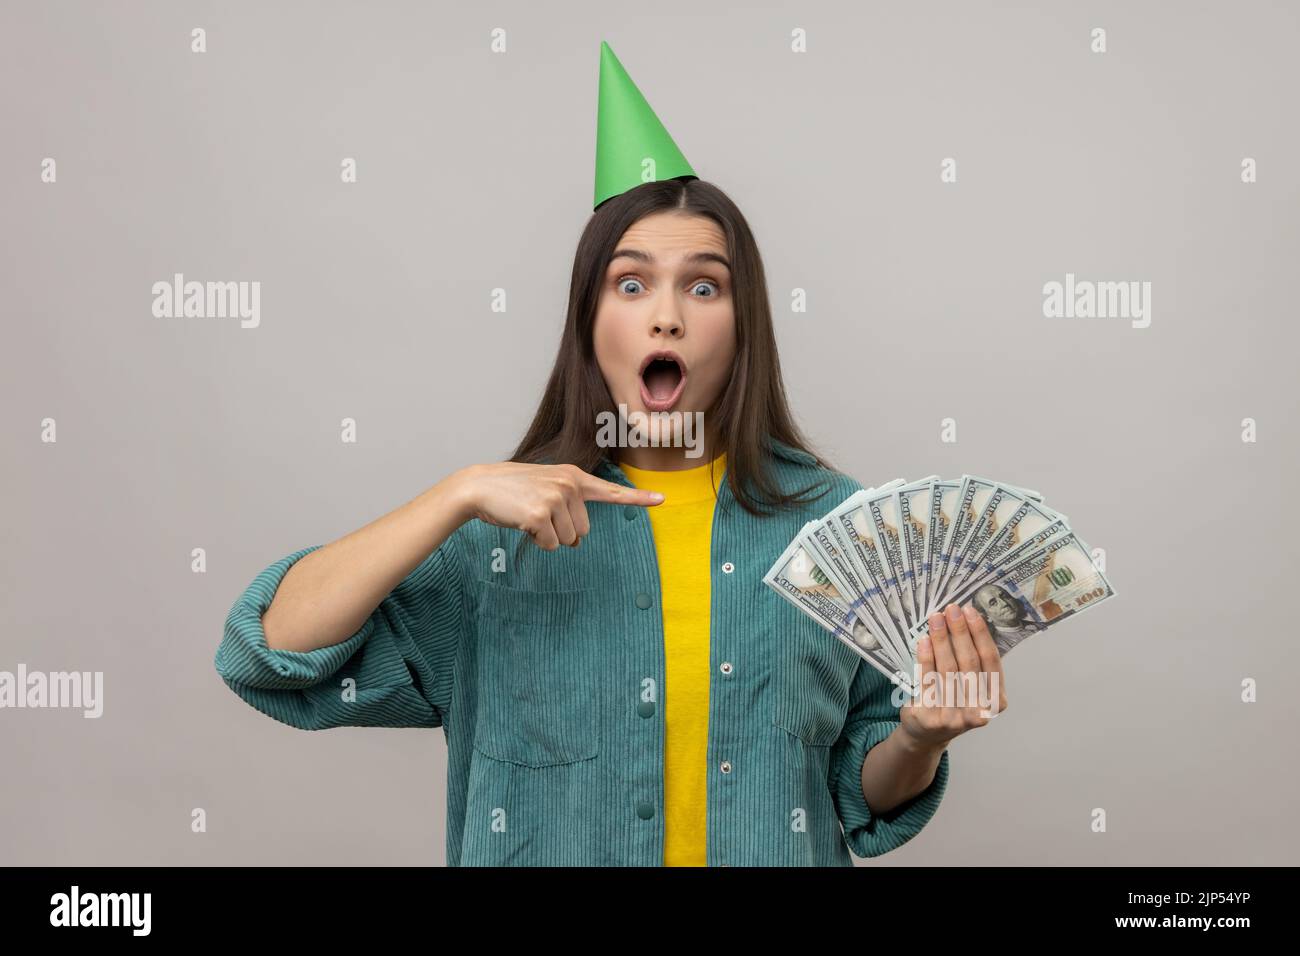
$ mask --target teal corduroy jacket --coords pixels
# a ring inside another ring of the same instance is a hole
[[[664,834],[665,663],[659,574],[651,527],[645,508],[588,502],[591,530],[579,548],[546,552],[532,546],[521,532],[470,520],[408,575],[350,639],[308,652],[268,650],[260,620],[289,566],[321,545],[291,553],[259,573],[231,608],[214,662],[221,677],[247,704],[281,722],[306,731],[351,726],[443,728],[448,748],[447,865],[662,865]],[[713,522],[707,808],[707,865],[755,866],[852,865],[852,856],[880,856],[915,836],[937,811],[950,773],[947,750],[928,789],[886,814],[872,814],[861,790],[860,772],[866,753],[899,725],[890,682],[849,648],[766,587],[761,578],[802,526],[862,487],[846,475],[820,468],[808,454],[778,443],[771,460],[775,477],[788,492],[819,482],[827,489],[814,503],[772,517],[751,516],[721,483]],[[631,486],[622,470],[606,459],[599,476]]]

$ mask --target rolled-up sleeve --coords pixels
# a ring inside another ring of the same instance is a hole
[[[944,751],[932,781],[926,789],[886,813],[876,814],[870,810],[862,790],[861,771],[866,755],[870,748],[883,741],[899,726],[898,709],[891,699],[894,685],[866,662],[861,662],[852,685],[852,704],[840,737],[832,747],[828,783],[849,850],[861,858],[878,856],[898,847],[918,834],[936,813],[946,787],[949,771],[949,753]]]
[[[216,669],[229,688],[257,710],[281,722],[300,729],[317,730],[343,726],[441,727],[451,700],[456,655],[465,624],[464,587],[454,534],[399,583],[355,633],[340,643],[303,652],[268,649],[261,619],[292,564],[321,546],[310,546],[280,559],[258,574],[230,609],[215,659]]]

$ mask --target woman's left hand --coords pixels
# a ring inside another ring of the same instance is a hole
[[[917,643],[917,660],[920,679],[919,693],[900,709],[901,728],[919,748],[943,747],[950,740],[972,728],[981,727],[1008,707],[1000,655],[983,618],[970,604],[963,608],[949,603],[945,614],[931,614],[928,619],[930,636]],[[970,699],[969,689],[972,672],[976,699]]]

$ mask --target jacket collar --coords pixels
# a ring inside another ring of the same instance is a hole
[[[816,463],[816,458],[809,453],[773,439],[769,439],[769,444],[776,455],[790,461],[797,463],[811,465]]]

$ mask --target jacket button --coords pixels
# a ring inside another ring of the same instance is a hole
[[[652,600],[650,594],[643,592],[639,592],[635,598],[635,604],[640,609],[647,609],[651,606]]]
[[[723,661],[720,666],[720,670],[723,675],[729,675],[733,672],[733,667],[732,663],[728,661]]]
[[[731,574],[735,569],[734,563],[727,561],[722,566],[722,571],[726,574]]]
[[[720,766],[721,773],[728,774],[732,771],[732,764],[728,761],[723,760]]]
[[[638,703],[636,713],[643,718],[648,718],[654,715],[655,711],[655,706],[654,702],[648,701],[642,701]]]
[[[628,505],[623,508],[623,515],[626,521],[630,521],[635,519],[637,514],[638,508],[634,506]]]
[[[636,808],[637,816],[643,820],[648,820],[652,818],[654,814],[654,808],[649,802],[639,802]]]

